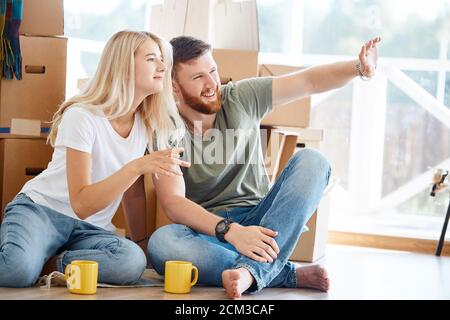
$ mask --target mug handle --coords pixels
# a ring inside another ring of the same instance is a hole
[[[80,282],[80,268],[76,265],[68,264],[65,269],[65,273],[64,275],[68,289],[79,289],[81,283]]]
[[[192,266],[192,270],[194,271],[194,278],[192,282],[191,283],[191,287],[192,287],[197,283],[198,279],[198,268],[196,266]]]

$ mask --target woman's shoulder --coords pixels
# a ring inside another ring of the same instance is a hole
[[[63,114],[63,119],[64,117],[69,118],[73,118],[78,120],[83,121],[83,119],[86,119],[86,121],[93,120],[98,120],[99,116],[99,115],[95,114],[92,109],[91,111],[88,106],[89,105],[78,103],[71,105],[67,110],[65,110]]]

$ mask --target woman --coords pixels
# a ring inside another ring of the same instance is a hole
[[[54,148],[52,160],[45,171],[25,184],[14,200],[6,206],[0,232],[0,286],[13,287],[28,287],[36,282],[46,261],[56,254],[56,269],[63,273],[67,264],[74,260],[93,260],[99,263],[99,282],[115,284],[132,284],[138,280],[146,267],[146,256],[136,243],[116,235],[111,220],[122,199],[129,215],[134,215],[145,210],[145,199],[142,174],[182,175],[179,166],[189,166],[189,163],[179,160],[179,154],[183,149],[167,149],[171,143],[176,143],[183,135],[183,123],[178,113],[173,99],[171,81],[172,54],[170,45],[162,39],[148,32],[121,31],[113,35],[106,45],[95,75],[81,94],[65,101],[54,115],[48,140]],[[134,230],[134,238],[145,233],[145,225],[131,222],[130,229]],[[161,150],[144,155],[147,147],[151,150],[153,145]]]

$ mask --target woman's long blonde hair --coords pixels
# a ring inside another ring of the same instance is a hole
[[[124,115],[131,111],[135,92],[135,54],[140,45],[149,38],[156,42],[159,46],[166,69],[163,82],[163,91],[147,96],[137,110],[141,115],[146,128],[149,141],[149,150],[158,149],[164,149],[172,146],[180,141],[184,135],[185,126],[178,112],[173,96],[171,76],[173,61],[171,45],[165,40],[156,35],[149,32],[121,31],[112,36],[107,43],[103,51],[96,73],[84,89],[77,95],[63,102],[54,115],[51,124],[51,129],[47,141],[54,147],[59,125],[66,110],[76,103],[94,113],[102,115],[110,120]],[[153,136],[156,130],[155,141]]]

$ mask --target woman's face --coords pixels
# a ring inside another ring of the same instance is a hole
[[[142,43],[135,53],[135,78],[136,92],[147,96],[152,94],[161,92],[163,89],[164,79],[166,68],[162,58],[160,49],[157,43],[151,39],[149,39]]]

